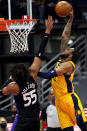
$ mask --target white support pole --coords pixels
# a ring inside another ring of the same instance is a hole
[[[28,14],[30,19],[32,19],[32,0],[27,0],[27,14]]]
[[[8,15],[10,21],[11,19],[11,0],[8,0]]]

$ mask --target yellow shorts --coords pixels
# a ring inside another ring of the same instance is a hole
[[[55,101],[57,110],[60,123],[62,129],[72,126],[76,125],[74,124],[79,124],[79,122],[81,122],[80,125],[82,122],[86,122],[87,121],[83,111],[83,108],[80,100],[76,93],[70,93],[68,94],[63,96],[59,99]]]

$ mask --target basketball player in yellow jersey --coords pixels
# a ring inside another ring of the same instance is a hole
[[[82,105],[79,98],[75,92],[74,91],[73,85],[72,82],[74,75],[75,69],[75,65],[79,59],[79,53],[76,49],[72,48],[73,49],[67,49],[67,44],[69,40],[71,31],[71,28],[73,20],[73,12],[74,11],[70,12],[70,18],[64,29],[63,34],[62,32],[61,49],[61,53],[60,58],[61,60],[57,62],[57,63],[54,70],[47,72],[39,72],[38,76],[48,79],[51,79],[52,77],[52,86],[55,97],[55,102],[57,110],[60,123],[61,127],[63,130],[64,131],[74,131],[74,125],[77,124],[80,128],[83,131],[87,131],[87,121],[84,114]]]

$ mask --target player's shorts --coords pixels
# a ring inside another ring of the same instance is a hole
[[[21,117],[18,115],[17,115],[14,121],[13,125],[11,129],[11,131],[40,131],[40,122],[39,118],[27,118]]]
[[[60,123],[62,129],[73,126],[76,124],[80,126],[81,125],[85,122],[87,122],[86,118],[84,114],[82,105],[80,100],[76,93],[69,93],[69,94],[62,96],[60,99],[56,100],[56,106],[57,110]]]
[[[62,129],[60,128],[52,128],[49,127],[48,126],[47,131],[62,131]]]

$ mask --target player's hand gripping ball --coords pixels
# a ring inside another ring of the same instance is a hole
[[[55,11],[57,15],[61,17],[65,17],[69,15],[69,14],[72,10],[73,9],[71,4],[65,1],[61,1],[57,3],[55,7]]]

